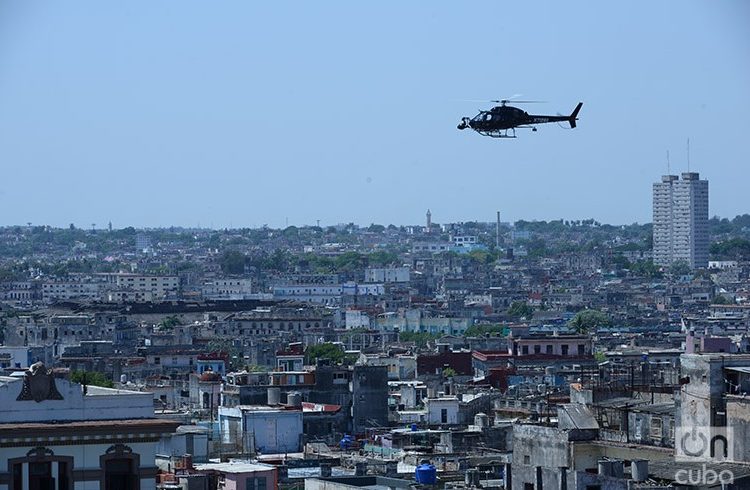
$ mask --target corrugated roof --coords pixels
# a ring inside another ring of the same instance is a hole
[[[276,470],[274,466],[260,463],[237,461],[232,461],[225,463],[216,463],[198,464],[194,465],[195,469],[199,471],[216,471],[224,473],[242,473],[265,472],[272,470]]]
[[[561,428],[584,429],[599,429],[599,425],[596,419],[590,410],[586,405],[574,403],[567,404],[561,404],[558,412],[559,424]]]
[[[750,374],[750,367],[727,367],[724,369],[737,372],[746,373]]]

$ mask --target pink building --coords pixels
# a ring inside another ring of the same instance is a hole
[[[203,473],[212,473],[218,476],[218,490],[277,490],[278,486],[277,474],[277,470],[275,466],[265,464],[239,461],[234,461],[225,463],[214,463],[195,465],[195,469]]]

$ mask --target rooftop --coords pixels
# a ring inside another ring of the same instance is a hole
[[[194,465],[194,469],[201,471],[216,471],[224,473],[231,473],[235,474],[261,472],[266,472],[275,470],[275,466],[260,463],[240,461],[232,461],[224,463],[214,463],[198,464]]]

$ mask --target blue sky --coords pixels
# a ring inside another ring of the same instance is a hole
[[[422,222],[429,207],[435,222],[491,220],[499,209],[504,220],[594,218],[611,224],[651,221],[651,183],[666,171],[666,151],[670,151],[672,172],[686,170],[686,139],[690,138],[691,168],[710,180],[710,213],[729,217],[750,211],[750,1],[509,2],[358,2],[136,1],[128,2],[3,0],[0,11],[0,225],[23,223],[132,226],[277,226],[343,222],[397,224]],[[489,105],[466,100],[499,98],[517,93],[549,102],[526,107],[531,113],[569,113],[579,100],[584,102],[577,130],[548,125],[513,140],[495,140],[455,128],[461,118]]]

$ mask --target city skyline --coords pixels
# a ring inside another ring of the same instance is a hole
[[[58,225],[47,223],[24,222],[20,223],[0,224],[0,228],[45,226],[57,229],[65,229],[73,225],[76,229],[89,230],[93,229],[97,231],[107,231],[111,223],[113,230],[120,230],[126,228],[134,228],[140,230],[154,230],[174,228],[204,230],[221,230],[258,229],[266,227],[270,229],[282,229],[293,226],[300,228],[318,226],[322,228],[344,226],[352,224],[360,228],[365,228],[371,225],[394,226],[423,226],[425,219],[424,214],[421,219],[410,222],[357,222],[344,219],[333,222],[294,223],[290,222],[276,226],[266,223],[254,226],[213,226],[209,223],[197,223],[196,225],[168,224],[161,226],[147,226],[134,223],[126,223],[116,224],[112,222],[100,223],[81,223],[69,222],[68,224]],[[519,222],[553,222],[557,221],[570,222],[593,220],[602,225],[614,226],[647,225],[653,224],[653,220],[638,222],[623,223],[603,222],[591,217],[563,217],[548,219],[527,219],[522,216],[512,220],[504,219],[501,213],[501,226],[513,226]],[[496,225],[496,219],[483,219],[490,216],[483,216],[475,219],[470,218],[456,221],[440,220],[432,220],[432,225],[437,225],[475,222],[485,225]],[[727,219],[731,220],[737,217],[750,214],[750,210],[731,216],[722,216],[710,214],[708,219]]]
[[[427,207],[444,221],[464,221],[501,210],[508,219],[554,219],[581,216],[614,223],[647,222],[650,218],[650,183],[667,171],[667,149],[673,173],[688,170],[686,142],[690,137],[690,166],[712,182],[711,213],[725,217],[742,213],[744,184],[750,177],[750,150],[744,143],[750,109],[750,71],[742,60],[750,59],[750,48],[743,22],[750,14],[745,2],[599,5],[590,3],[577,8],[552,2],[500,6],[493,3],[378,6],[345,4],[280,6],[227,3],[224,9],[210,9],[196,2],[181,2],[179,8],[155,4],[136,9],[122,5],[84,2],[64,6],[51,3],[5,2],[0,8],[0,105],[0,160],[5,171],[0,186],[0,224],[34,222],[66,227],[68,223],[123,223],[151,226],[257,227],[339,222],[420,222]],[[464,100],[501,98],[517,93],[549,103],[523,107],[531,113],[569,113],[578,101],[585,103],[574,131],[549,125],[504,142],[456,130],[458,120],[492,104]]]

